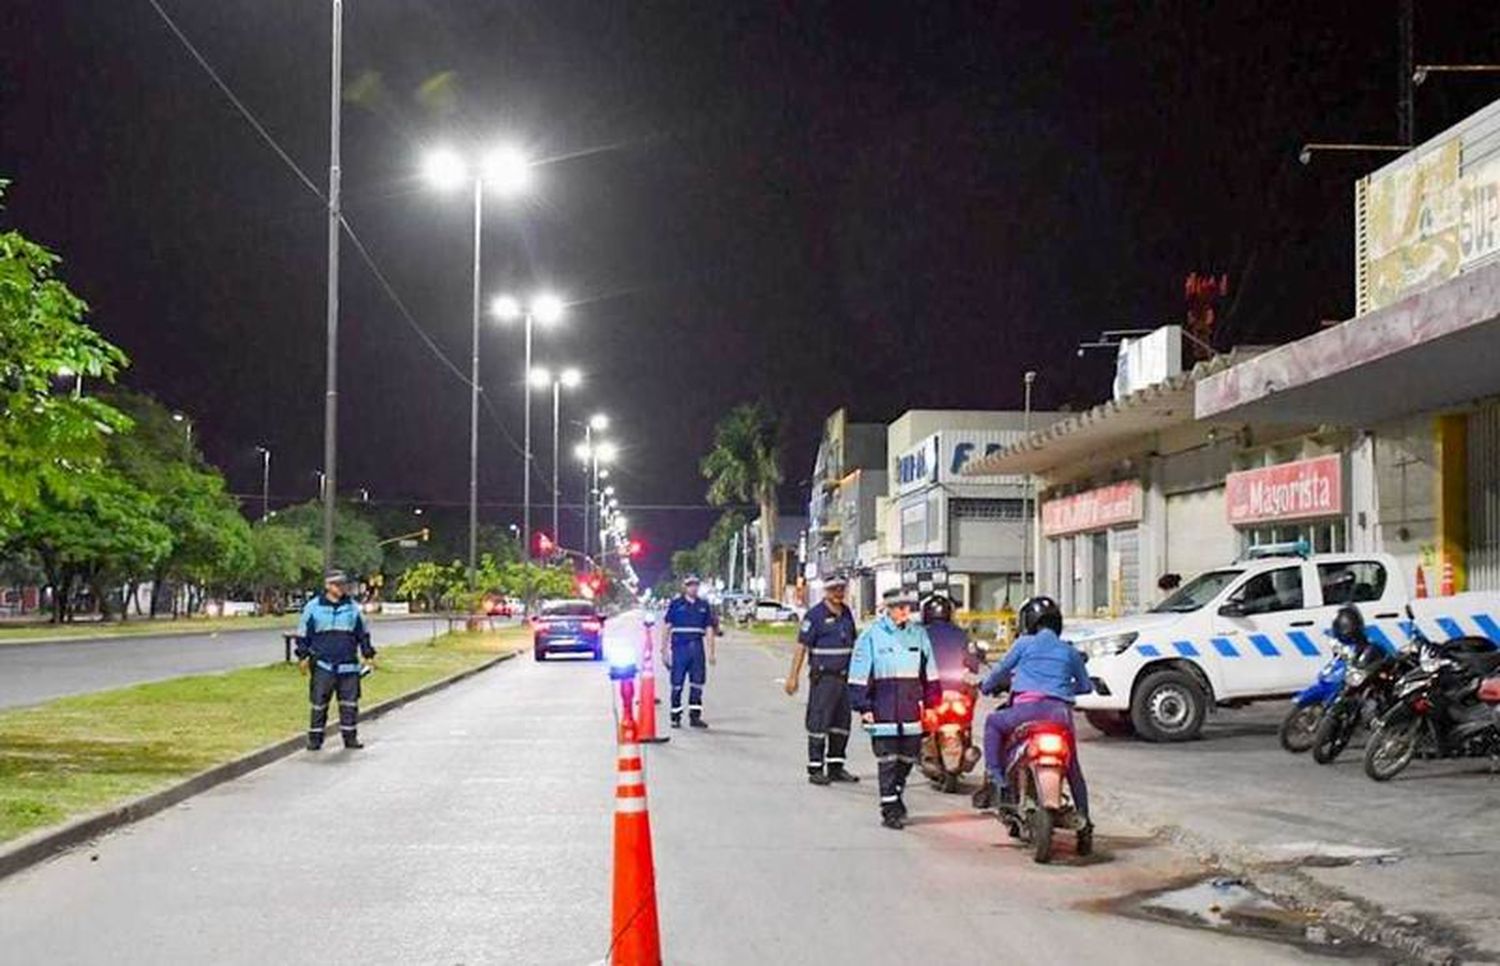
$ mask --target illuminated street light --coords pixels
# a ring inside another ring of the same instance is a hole
[[[596,413],[588,420],[588,428],[597,431],[601,431],[607,429],[609,424],[609,420],[608,416],[602,413]]]
[[[550,374],[539,383],[533,373],[532,354],[534,321],[547,325],[560,320],[564,310],[564,303],[557,295],[544,292],[534,296],[526,306],[513,296],[503,293],[492,300],[491,309],[494,316],[503,321],[521,320],[524,324],[524,374],[532,386],[541,388],[550,383]],[[531,396],[528,390],[524,395],[523,488],[523,546],[529,549],[531,545],[530,496],[533,456],[531,444]]]

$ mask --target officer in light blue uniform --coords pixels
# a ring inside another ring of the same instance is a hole
[[[941,687],[931,641],[922,626],[910,619],[917,602],[915,595],[900,589],[885,594],[885,613],[858,637],[849,671],[849,700],[871,735],[874,754],[877,760],[882,821],[885,828],[903,829],[907,812],[903,797],[906,778],[919,756],[923,733],[922,706],[935,707],[941,700]]]
[[[700,582],[696,576],[689,575],[683,579],[683,593],[670,602],[663,618],[662,661],[670,669],[671,689],[670,721],[673,728],[681,727],[684,683],[688,685],[688,710],[690,727],[707,729],[708,725],[703,718],[702,692],[706,679],[706,667],[716,660],[716,637],[719,630],[718,618],[713,606],[698,596]]]
[[[358,704],[365,664],[372,666],[376,654],[358,603],[348,595],[347,578],[342,571],[334,570],[326,574],[324,591],[306,604],[299,622],[296,654],[303,672],[311,672],[309,689],[311,712],[306,748],[317,752],[323,745],[330,700],[337,694],[341,737],[346,748],[355,749],[364,747],[357,737]]]

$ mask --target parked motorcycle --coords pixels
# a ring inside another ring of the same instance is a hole
[[[1315,682],[1293,696],[1291,708],[1281,723],[1278,734],[1282,748],[1297,755],[1313,748],[1315,733],[1326,712],[1344,688],[1350,651],[1344,644],[1338,644],[1330,661],[1321,668]]]
[[[1076,839],[1076,853],[1082,857],[1091,854],[1093,846],[1093,827],[1074,808],[1066,782],[1066,773],[1070,758],[1076,751],[1071,730],[1058,723],[1038,721],[1021,725],[1012,733],[1005,767],[1007,795],[1000,809],[1001,820],[1008,826],[1011,836],[1030,846],[1036,863],[1047,863],[1051,860],[1054,832],[1058,828],[1074,831]]]
[[[1349,744],[1359,727],[1370,727],[1394,703],[1396,683],[1418,666],[1418,650],[1414,647],[1399,652],[1367,642],[1356,649],[1346,668],[1343,688],[1327,708],[1315,730],[1311,751],[1314,760],[1320,764],[1328,764],[1335,760]]]
[[[924,774],[945,793],[957,793],[962,775],[972,771],[981,758],[981,751],[973,742],[973,720],[977,693],[973,685],[963,684],[956,689],[945,689],[940,705],[925,711],[924,732],[919,763]]]
[[[1418,666],[1396,682],[1394,704],[1377,719],[1364,754],[1365,773],[1375,781],[1387,781],[1399,774],[1419,754],[1425,757],[1500,756],[1500,687],[1485,679],[1500,672],[1500,652],[1487,638],[1461,637],[1437,644],[1417,635]]]

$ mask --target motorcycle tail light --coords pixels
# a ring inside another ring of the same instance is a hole
[[[1431,703],[1427,697],[1420,697],[1413,702],[1413,710],[1420,714],[1427,714],[1431,709]]]
[[[955,715],[962,717],[967,715],[968,709],[966,702],[960,700],[949,703],[950,711]]]
[[[1048,732],[1036,736],[1033,741],[1034,752],[1039,756],[1058,756],[1066,752],[1066,742],[1062,735],[1056,733]]]

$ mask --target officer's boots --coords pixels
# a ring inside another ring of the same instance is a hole
[[[701,729],[706,729],[710,726],[703,718],[701,712],[690,712],[689,719],[689,723],[690,727]]]
[[[357,734],[352,731],[343,735],[344,748],[354,750],[361,749],[365,747],[364,743],[359,740]]]
[[[827,777],[830,782],[849,783],[857,783],[860,781],[859,777],[847,771],[845,767],[841,764],[833,764],[828,767]]]

